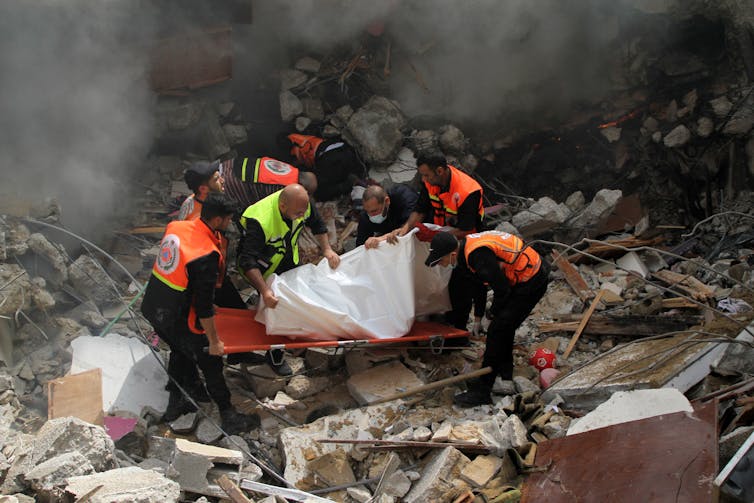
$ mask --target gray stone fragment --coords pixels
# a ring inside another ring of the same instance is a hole
[[[170,429],[174,432],[180,434],[184,434],[189,433],[193,431],[197,424],[198,419],[198,415],[195,411],[181,416],[174,421],[170,423]]]
[[[281,88],[282,92],[299,86],[303,84],[308,80],[308,76],[301,71],[292,69],[285,69],[280,72]]]
[[[223,435],[219,428],[207,418],[202,418],[197,426],[195,434],[198,442],[205,444],[211,444],[218,440]]]
[[[311,119],[307,117],[303,116],[301,116],[296,118],[295,122],[295,126],[297,131],[302,132],[311,124]]]
[[[242,144],[248,141],[248,136],[247,132],[246,127],[242,125],[232,124],[226,124],[222,126],[223,132],[228,143],[231,147]]]
[[[359,503],[364,503],[369,502],[372,496],[370,492],[363,486],[357,486],[355,487],[351,487],[346,490],[348,495],[354,500]]]
[[[46,277],[55,285],[59,286],[68,279],[67,257],[63,251],[48,241],[46,237],[39,233],[34,233],[29,238],[27,242],[30,249],[39,256],[47,261],[51,266],[53,270],[51,275]]]
[[[453,486],[452,481],[459,477],[464,466],[469,463],[469,459],[459,451],[451,446],[441,450],[437,450],[429,455],[429,459],[422,472],[422,478],[415,483],[403,500],[407,503],[421,503],[433,501],[443,501]]]
[[[279,95],[279,99],[281,119],[285,122],[291,121],[303,113],[303,103],[291,92],[286,90],[281,92]]]
[[[154,471],[146,470],[136,467],[126,467],[89,475],[69,478],[66,492],[77,498],[86,494],[99,486],[103,486],[87,500],[92,503],[145,503],[150,502],[175,503],[179,501],[181,489],[177,483]]]
[[[514,376],[513,381],[518,392],[519,393],[533,392],[538,393],[541,391],[539,387],[528,379],[524,377],[520,376]]]
[[[573,212],[579,211],[584,208],[585,204],[585,197],[581,191],[576,191],[568,196],[564,204]]]
[[[432,152],[436,152],[440,149],[439,144],[439,137],[437,133],[431,130],[413,130],[408,139],[409,146],[420,155]]]
[[[202,119],[198,133],[197,143],[202,152],[210,159],[215,159],[219,158],[230,151],[230,146],[220,123],[218,115],[213,111],[208,108]]]
[[[118,295],[111,279],[105,272],[100,264],[90,256],[85,254],[78,257],[71,265],[68,269],[68,275],[71,283],[78,293],[99,305],[109,302],[113,302],[119,300]]]
[[[324,113],[323,106],[321,100],[313,98],[305,98],[301,100],[304,110],[304,115],[315,121],[320,121],[324,119]]]
[[[727,97],[728,96],[722,96],[709,101],[715,114],[718,118],[722,118],[727,116],[731,109],[732,109],[733,105]]]
[[[295,61],[294,68],[301,71],[311,73],[318,73],[320,69],[321,65],[320,61],[308,56],[307,56]]]
[[[700,117],[697,121],[696,134],[703,138],[710,136],[714,130],[714,122],[710,118],[706,117]]]
[[[285,387],[285,392],[292,398],[298,400],[315,394],[325,389],[329,386],[329,378],[324,376],[320,377],[309,377],[302,375],[293,376]]]
[[[663,142],[666,147],[671,148],[676,148],[685,145],[691,138],[691,134],[689,130],[683,125],[679,125],[672,130],[663,138]]]
[[[444,153],[454,155],[460,155],[466,150],[466,139],[462,131],[453,125],[446,125],[440,128],[439,143],[441,148]]]
[[[41,463],[22,476],[40,496],[51,501],[60,500],[68,477],[86,475],[94,473],[94,468],[89,461],[78,452],[74,450],[49,459]]]
[[[393,101],[381,96],[374,96],[363,106],[351,116],[343,133],[346,140],[357,149],[366,163],[384,166],[393,161],[403,142],[403,135],[401,131],[405,124],[405,119],[398,105]]]

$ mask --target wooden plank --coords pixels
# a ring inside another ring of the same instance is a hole
[[[127,233],[133,235],[158,234],[164,234],[166,227],[166,225],[159,225],[157,226],[138,227],[128,230]]]
[[[702,317],[697,315],[674,316],[670,317],[653,315],[654,316],[607,316],[595,314],[590,318],[583,332],[592,335],[606,335],[637,337],[647,336],[687,329],[688,327],[702,322]],[[575,318],[571,315],[561,316],[559,321],[553,322],[540,322],[536,324],[541,333],[548,333],[560,331],[571,332],[577,330],[582,315]]]
[[[697,309],[701,309],[701,306],[698,305],[683,297],[676,297],[672,298],[662,299],[662,307],[665,309],[688,308]]]
[[[653,276],[668,284],[671,289],[676,288],[688,294],[696,300],[704,302],[715,297],[714,290],[694,277],[690,275],[678,273],[665,269],[653,273]]]
[[[230,480],[226,474],[223,474],[220,478],[216,479],[218,484],[228,496],[233,503],[252,503],[234,483]]]
[[[594,296],[594,294],[588,286],[575,267],[569,262],[565,256],[553,250],[552,254],[553,260],[553,264],[564,274],[566,282],[569,284],[576,294],[580,297],[582,301],[586,301]]]
[[[657,236],[652,238],[644,239],[634,237],[601,243],[596,243],[592,244],[583,251],[589,254],[604,257],[616,256],[626,254],[625,250],[618,247],[632,248],[644,246],[656,246],[664,241],[664,237]],[[582,254],[575,254],[569,257],[569,262],[578,263],[589,261],[589,257]]]
[[[103,425],[102,374],[101,369],[98,368],[48,381],[48,419],[72,416],[92,424]]]
[[[605,292],[604,290],[600,290],[592,302],[585,314],[582,318],[563,355],[563,359],[567,359],[574,347],[590,318],[600,301]]]

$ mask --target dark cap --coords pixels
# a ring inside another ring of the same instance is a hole
[[[436,234],[432,239],[430,246],[430,252],[425,264],[427,266],[432,267],[445,256],[456,250],[458,246],[458,240],[452,233],[442,231]]]
[[[186,171],[184,175],[184,179],[189,189],[194,192],[203,184],[207,183],[214,173],[220,169],[220,161],[215,161],[211,163],[202,161],[193,163]]]

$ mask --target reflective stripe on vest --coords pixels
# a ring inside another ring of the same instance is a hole
[[[299,170],[295,167],[287,163],[268,157],[265,157],[256,159],[253,172],[249,178],[246,169],[248,159],[244,159],[242,170],[242,181],[248,181],[255,183],[283,185],[288,185],[298,182],[299,174]]]
[[[292,228],[287,225],[280,212],[279,206],[280,190],[250,206],[243,213],[240,220],[241,226],[246,229],[247,219],[254,219],[260,224],[265,236],[265,248],[272,247],[275,251],[270,255],[262,257],[265,261],[267,266],[261,273],[265,279],[275,271],[287,252],[287,248],[289,241],[292,248],[292,255],[294,264],[298,264],[299,258],[298,238],[303,229],[305,220],[311,215],[311,204],[307,209],[304,216],[292,222]]]
[[[501,269],[510,283],[514,285],[528,281],[539,271],[541,264],[541,258],[535,250],[528,246],[524,247],[524,242],[516,236],[501,231],[488,231],[466,235],[464,254],[468,265],[469,254],[480,247],[486,247],[492,250],[498,259]],[[474,271],[469,264],[469,270]]]
[[[293,144],[293,146],[290,151],[291,155],[295,156],[299,162],[304,163],[309,169],[314,168],[317,149],[324,140],[321,138],[315,136],[296,134],[291,134],[287,136]]]
[[[177,292],[184,292],[188,287],[189,281],[187,267],[191,262],[217,252],[219,269],[224,270],[224,258],[220,248],[221,244],[220,236],[199,219],[193,220],[176,221],[169,223],[161,242],[159,252],[152,269],[152,274],[171,289]],[[205,333],[198,325],[195,310],[191,301],[188,323],[188,328],[195,333]]]
[[[448,164],[451,173],[450,184],[447,192],[441,192],[442,188],[437,186],[431,185],[425,182],[425,186],[428,192],[434,215],[433,223],[442,226],[448,225],[446,221],[446,215],[454,216],[458,214],[458,209],[472,192],[479,191],[481,196],[482,189],[478,182],[462,171]],[[478,212],[481,219],[484,214],[482,196],[480,198]]]

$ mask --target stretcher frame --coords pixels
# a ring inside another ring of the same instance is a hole
[[[254,319],[255,311],[245,309],[215,308],[215,324],[218,335],[224,344],[225,354],[276,349],[286,350],[312,348],[340,348],[347,349],[362,346],[373,346],[409,342],[428,342],[433,353],[439,354],[443,350],[446,339],[468,337],[469,332],[451,326],[433,322],[415,322],[408,334],[400,337],[383,339],[311,340],[298,337],[294,339],[284,336],[267,334],[265,326]]]

